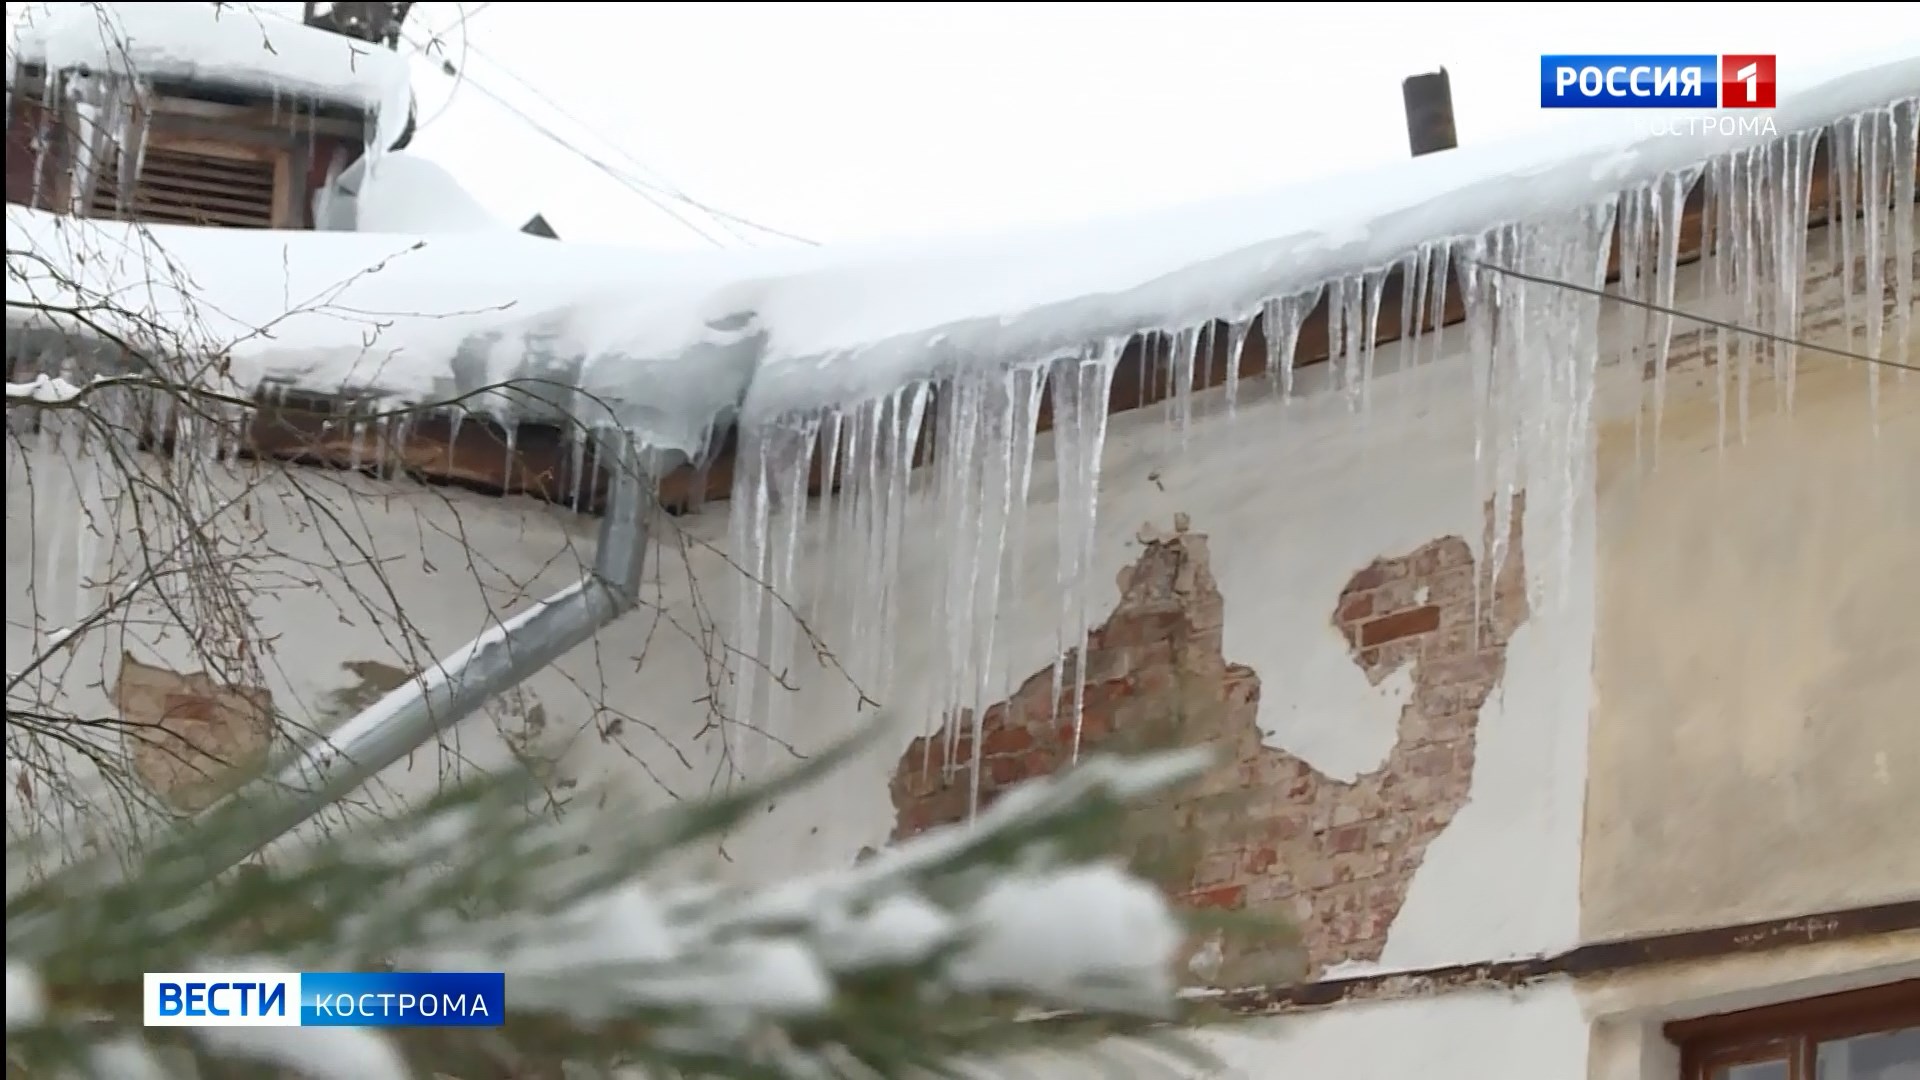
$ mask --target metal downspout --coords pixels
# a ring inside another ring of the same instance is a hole
[[[302,753],[284,768],[257,780],[188,828],[213,837],[204,854],[203,880],[211,880],[286,833],[478,709],[486,700],[519,684],[637,605],[647,538],[645,517],[657,480],[685,459],[679,453],[640,450],[623,438],[599,529],[594,566],[575,584],[499,624],[432,665]],[[235,815],[243,828],[210,828],[215,814]]]

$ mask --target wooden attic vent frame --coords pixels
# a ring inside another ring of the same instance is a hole
[[[256,147],[156,132],[149,135],[133,196],[122,204],[117,156],[104,162],[96,177],[89,208],[91,217],[197,226],[253,228],[292,228],[292,165],[287,151],[269,147]]]

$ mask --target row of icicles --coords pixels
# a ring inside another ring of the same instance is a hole
[[[985,365],[935,385],[919,381],[879,398],[741,427],[733,496],[731,551],[752,582],[739,590],[728,746],[743,771],[766,761],[769,750],[796,744],[790,685],[804,618],[865,697],[887,703],[897,695],[896,647],[911,622],[942,647],[932,659],[929,727],[944,727],[946,770],[958,768],[953,750],[973,726],[1025,676],[1011,669],[998,622],[1004,600],[1043,588],[1059,595],[1054,702],[1080,741],[1085,687],[1059,685],[1086,641],[1101,582],[1094,580],[1097,504],[1109,402],[1123,357],[1138,357],[1145,397],[1165,401],[1169,421],[1185,436],[1196,385],[1221,385],[1227,411],[1235,410],[1243,350],[1257,331],[1264,345],[1264,372],[1283,400],[1293,398],[1300,332],[1321,311],[1333,386],[1365,422],[1375,380],[1383,307],[1397,303],[1400,364],[1437,361],[1452,299],[1462,312],[1473,383],[1475,457],[1483,491],[1503,516],[1515,491],[1527,489],[1529,510],[1559,523],[1561,566],[1570,558],[1573,494],[1583,482],[1601,303],[1590,295],[1501,275],[1490,266],[1595,288],[1606,285],[1617,226],[1617,293],[1632,300],[1711,311],[1787,339],[1798,336],[1816,155],[1825,150],[1827,203],[1826,258],[1840,266],[1846,348],[1879,356],[1891,336],[1897,356],[1911,355],[1916,124],[1920,111],[1912,99],[1672,173],[1551,224],[1501,226],[1475,238],[1439,238],[1394,263],[1278,295],[1233,319],[1095,341],[1076,353],[1011,366]],[[1712,332],[1723,441],[1747,426],[1753,371],[1770,371],[1778,407],[1791,411],[1798,349],[1719,329]],[[1650,370],[1651,445],[1658,446],[1676,318],[1621,305],[1622,359]],[[1029,513],[1041,416],[1052,414],[1056,559],[1052,581],[1026,581],[1016,552],[1037,535]],[[1703,178],[1705,242],[1700,294],[1684,305],[1676,293],[1686,197]],[[909,545],[909,503],[932,517],[912,524],[939,537],[931,606],[914,607],[903,593]],[[347,423],[356,467],[381,472],[388,448],[415,420],[404,417]],[[64,85],[96,111],[99,128],[137,147],[123,93],[70,79]],[[593,433],[572,433],[572,506],[593,505],[598,471],[585,460]],[[1508,523],[1490,529],[1492,569],[1499,572]],[[801,548],[808,534],[824,563],[802,575]],[[1866,390],[1877,406],[1882,369],[1865,363]],[[1872,299],[1892,293],[1892,332]],[[916,493],[909,472],[929,463],[930,480]],[[514,427],[507,425],[506,460],[518,460]]]
[[[747,772],[803,743],[793,723],[796,644],[806,632],[833,646],[836,662],[866,698],[890,703],[913,678],[932,682],[926,728],[945,739],[944,770],[969,769],[977,807],[980,756],[955,754],[964,739],[977,748],[982,717],[1031,673],[1010,669],[1000,618],[1006,600],[1047,589],[1060,596],[1053,673],[1057,715],[1072,726],[1076,754],[1083,728],[1084,684],[1060,685],[1086,641],[1103,584],[1093,578],[1100,465],[1116,369],[1127,355],[1184,438],[1196,385],[1219,385],[1232,413],[1243,349],[1256,332],[1264,342],[1266,375],[1284,399],[1293,397],[1300,329],[1323,310],[1333,385],[1364,423],[1374,383],[1382,308],[1398,301],[1400,365],[1437,361],[1451,298],[1462,311],[1475,402],[1474,453],[1483,496],[1493,495],[1491,573],[1502,565],[1512,494],[1526,489],[1528,510],[1558,534],[1558,565],[1539,581],[1566,581],[1576,492],[1588,486],[1590,419],[1601,333],[1599,298],[1498,273],[1495,266],[1595,289],[1608,285],[1617,223],[1617,293],[1664,307],[1705,311],[1787,339],[1798,336],[1816,154],[1826,152],[1828,206],[1827,259],[1840,265],[1847,346],[1878,356],[1890,337],[1899,356],[1912,352],[1916,102],[1905,101],[1670,174],[1553,223],[1503,226],[1475,238],[1434,240],[1397,262],[1275,297],[1240,318],[1093,342],[1075,354],[969,371],[935,385],[920,381],[879,398],[743,427],[736,464],[730,541],[746,582],[738,596],[729,754]],[[1754,370],[1770,371],[1779,408],[1791,410],[1798,349],[1721,329],[1711,331],[1724,441],[1745,435]],[[1669,358],[1680,319],[1619,303],[1620,358],[1653,372],[1643,390],[1655,448],[1666,409]],[[1040,419],[1051,403],[1057,556],[1051,580],[1024,581],[1019,553],[1044,525],[1029,514]],[[1705,179],[1700,295],[1676,297],[1686,198]],[[922,636],[936,645],[929,670],[895,678],[900,642]],[[907,555],[924,532],[938,553],[931,578]],[[1870,298],[1893,294],[1892,333]],[[1881,368],[1861,363],[1876,408]],[[923,483],[909,483],[913,466],[928,465]],[[803,546],[818,559],[803,568]]]

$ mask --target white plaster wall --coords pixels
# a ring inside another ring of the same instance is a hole
[[[1229,418],[1216,393],[1201,400],[1184,442],[1158,408],[1115,417],[1103,469],[1093,623],[1118,599],[1113,575],[1137,556],[1134,532],[1183,512],[1212,539],[1213,569],[1227,600],[1227,656],[1260,672],[1266,737],[1340,779],[1375,768],[1385,756],[1406,691],[1404,679],[1369,687],[1330,620],[1340,585],[1377,556],[1408,552],[1445,533],[1480,541],[1483,505],[1476,494],[1465,370],[1450,361],[1379,381],[1363,416],[1330,393],[1281,404],[1248,389]],[[252,606],[275,645],[269,677],[276,702],[309,725],[327,694],[352,686],[355,660],[410,665],[457,646],[499,618],[572,581],[591,552],[593,523],[536,503],[377,483],[306,469],[269,481],[255,504],[288,577]],[[1511,645],[1504,686],[1482,713],[1473,799],[1431,849],[1386,948],[1385,967],[1415,967],[1556,949],[1574,933],[1590,603],[1579,599],[1557,611],[1536,610]],[[604,777],[646,799],[697,792],[714,772],[717,748],[701,737],[713,669],[696,640],[701,625],[727,625],[733,610],[721,507],[664,525],[647,605],[527,684],[553,721],[547,740],[582,783]],[[903,684],[888,705],[902,717],[898,733],[835,782],[797,796],[731,846],[724,874],[764,878],[847,863],[861,847],[882,844],[894,821],[886,780],[919,724],[945,641],[926,590],[940,533],[930,526],[904,554],[909,584],[894,644]],[[1024,550],[1026,592],[1003,609],[1000,636],[1012,681],[1041,669],[1052,657],[1058,622],[1050,450],[1043,439]],[[97,633],[71,646],[79,658],[63,691],[80,711],[103,708],[121,647],[184,664],[176,631],[171,645]],[[803,664],[790,735],[801,749],[823,747],[852,726],[851,699],[840,676]],[[393,790],[421,790],[452,769],[502,761],[501,743],[483,718],[449,735],[450,749],[422,751],[381,778]],[[8,664],[31,647],[31,543],[8,533]],[[1529,525],[1530,568],[1548,574],[1552,544],[1570,544],[1574,574],[1588,576],[1589,518],[1582,510],[1569,537],[1546,525]],[[801,566],[799,606],[824,600],[821,628],[843,625],[831,610],[850,590],[809,551]],[[402,640],[385,597],[389,585],[418,638]],[[619,735],[601,739],[604,706],[631,715]],[[10,518],[30,511],[10,481]],[[344,554],[364,564],[343,573],[332,564]],[[843,656],[861,647],[842,638],[827,643]],[[67,553],[73,526],[51,544]],[[44,629],[70,620],[40,615]]]
[[[1447,358],[1412,372],[1378,377],[1365,412],[1317,389],[1326,367],[1302,375],[1303,397],[1285,405],[1247,383],[1232,416],[1217,392],[1201,397],[1185,437],[1156,408],[1114,417],[1102,476],[1092,624],[1116,601],[1115,571],[1138,557],[1133,535],[1146,520],[1166,528],[1179,512],[1212,537],[1213,569],[1227,600],[1226,656],[1261,673],[1261,726],[1269,740],[1338,779],[1369,771],[1384,759],[1408,687],[1403,677],[1370,687],[1330,621],[1341,584],[1379,555],[1400,555],[1449,533],[1480,543],[1484,494],[1476,484],[1469,377],[1452,333]],[[551,507],[300,469],[268,479],[249,512],[269,533],[282,576],[251,607],[275,647],[268,670],[275,701],[299,723],[314,724],[326,696],[354,685],[348,666],[363,660],[416,666],[574,578],[591,550],[592,523]],[[1528,567],[1536,579],[1571,566],[1555,607],[1538,603],[1509,646],[1504,682],[1481,714],[1472,799],[1429,850],[1378,966],[1396,969],[1537,953],[1571,945],[1578,922],[1578,849],[1592,647],[1592,491],[1579,490],[1570,521],[1527,521]],[[731,623],[733,574],[723,554],[726,506],[663,525],[646,604],[525,686],[551,717],[547,744],[582,785],[604,778],[642,799],[699,792],[716,769],[717,749],[701,733],[714,687],[710,631]],[[838,781],[792,797],[730,846],[715,872],[758,879],[846,864],[861,847],[881,844],[894,822],[886,781],[923,718],[948,634],[930,616],[939,531],[928,514],[904,554],[906,620],[893,633],[900,684],[886,703],[900,727]],[[1008,683],[1045,667],[1056,647],[1053,466],[1043,437],[1022,559],[1025,590],[1002,606],[998,640]],[[29,530],[8,530],[8,666],[36,647],[35,633],[71,623],[71,613],[35,613],[25,590],[80,529],[70,521],[35,550]],[[171,643],[98,633],[73,643],[73,675],[60,689],[77,711],[102,710],[121,647],[184,664],[178,629]],[[502,761],[503,745],[486,720],[476,719],[381,777],[389,790],[420,792],[447,771]],[[852,727],[852,701],[842,676],[803,662],[787,735],[802,749],[820,748]],[[815,537],[801,563],[798,608],[817,611],[831,651],[847,656],[863,647],[840,631],[850,583],[828,574]],[[9,519],[58,516],[59,497],[32,506],[10,471]],[[416,634],[398,634],[388,589]],[[612,735],[609,708],[629,718]]]
[[[1579,1080],[1588,1073],[1588,1026],[1572,987],[1564,982],[1551,982],[1516,991],[1471,990],[1414,998],[1351,1003],[1314,1011],[1241,1022],[1203,1030],[1195,1040],[1216,1062],[1212,1071],[1184,1070],[1193,1080]],[[1127,1074],[1123,1068],[1104,1072],[1082,1064],[1035,1056],[1003,1074],[1044,1076],[1049,1080],[1070,1080]]]
[[[1138,555],[1132,537],[1144,521],[1166,527],[1180,511],[1212,539],[1214,570],[1226,599],[1226,655],[1257,670],[1265,688],[1259,721],[1269,740],[1341,779],[1377,766],[1387,753],[1406,683],[1369,687],[1330,620],[1340,588],[1356,569],[1452,533],[1480,543],[1483,495],[1475,488],[1467,373],[1456,356],[1413,373],[1380,376],[1363,415],[1333,395],[1311,393],[1321,374],[1302,375],[1308,396],[1287,405],[1245,388],[1235,416],[1208,394],[1184,440],[1156,409],[1114,418],[1102,480],[1094,623],[1118,597],[1113,574]],[[252,608],[276,646],[268,676],[277,703],[306,723],[326,696],[354,684],[346,665],[371,660],[400,665],[455,648],[498,617],[572,581],[591,548],[593,523],[549,507],[298,470],[269,482],[251,512],[268,530],[287,576]],[[1572,573],[1559,608],[1539,604],[1511,643],[1504,684],[1482,712],[1472,800],[1427,853],[1379,967],[1412,967],[1552,951],[1572,943],[1577,923],[1578,850],[1592,629],[1590,493],[1580,492],[1570,521],[1528,521],[1531,574],[1556,573],[1562,544]],[[732,611],[722,506],[664,527],[646,605],[527,684],[552,719],[547,740],[583,785],[604,778],[641,797],[697,793],[716,769],[712,736],[697,738],[712,689],[701,628],[727,625]],[[922,718],[945,637],[926,586],[941,534],[930,527],[916,535],[905,556],[909,586],[894,636],[902,685],[887,704],[903,723],[837,781],[791,797],[730,845],[717,873],[763,879],[850,862],[863,846],[881,844],[894,822],[886,782]],[[1048,664],[1056,644],[1053,466],[1043,439],[1023,559],[1028,589],[1003,607],[1000,640],[1014,681]],[[449,736],[450,748],[422,751],[381,778],[394,791],[421,791],[448,770],[504,760],[500,738],[478,717]],[[790,735],[803,750],[822,746],[850,729],[852,705],[841,676],[803,664]],[[8,530],[8,666],[33,646],[34,615],[23,590],[49,557]],[[77,675],[62,688],[78,711],[101,709],[123,640],[109,633],[75,643]],[[801,564],[799,607],[821,602],[830,628],[850,589],[822,571],[812,548]],[[403,647],[370,564],[376,563],[421,639]],[[178,634],[145,650],[180,664]],[[629,714],[619,734],[604,737],[606,707]],[[10,479],[9,516],[17,520],[30,509]],[[347,583],[374,599],[370,614],[345,595]],[[843,637],[825,643],[843,656],[861,647]],[[329,568],[342,551],[361,565]],[[43,617],[42,631],[69,621]]]
[[[1411,1080],[1576,1080],[1587,1072],[1588,1026],[1571,985],[1555,981],[1517,992],[1470,990],[1409,999],[1351,1004],[1315,1012],[1254,1022],[1241,1031],[1208,1033],[1203,1040],[1227,1068],[1215,1074],[1218,1080]]]

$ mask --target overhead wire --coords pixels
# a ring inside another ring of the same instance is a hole
[[[651,189],[556,131],[480,83],[469,78],[468,82],[477,91],[505,109],[540,134],[562,148],[567,150],[646,200],[651,205],[717,247],[725,248],[727,244],[678,211]]]
[[[522,87],[563,118],[604,141],[638,170],[657,178],[657,183],[635,177],[635,181],[663,195],[677,199],[719,221],[735,223],[777,237],[818,247],[818,241],[765,224],[709,204],[693,197],[659,170],[620,146],[616,141],[595,130],[594,126],[569,110],[559,102],[528,80],[520,76],[496,56],[476,44],[471,49],[472,55],[479,56]]]
[[[818,241],[756,222],[694,198],[662,174],[601,133],[491,54],[471,42],[469,34],[462,33],[462,61],[457,67],[443,56],[439,65],[443,73],[458,80],[448,100],[431,119],[442,117],[461,87],[469,85],[540,134],[647,200],[649,204],[715,246],[726,247],[725,243],[663,200],[672,199],[700,212],[737,241],[750,245],[754,242],[735,228],[735,224],[798,243],[817,246]],[[649,181],[621,168],[582,147],[473,77],[466,64],[469,55],[482,57],[564,119],[601,140],[640,171],[653,174],[660,182]],[[428,42],[407,41],[423,57],[438,45],[441,35],[435,33]],[[461,27],[491,4],[481,4],[472,12],[463,11]]]
[[[430,117],[417,123],[415,130],[416,135],[448,112],[465,82],[466,56],[471,47],[470,36],[466,31],[466,25],[473,16],[491,5],[482,3],[472,14],[468,12],[464,4],[459,4],[460,18],[462,57],[457,69],[442,57],[442,70],[455,79],[454,85],[437,111]],[[413,47],[414,54],[428,59],[428,51],[440,45],[443,37],[439,32],[430,32],[426,43],[417,43],[407,36],[403,27],[400,37]]]
[[[1920,372],[1920,365],[1909,364],[1806,341],[1717,318],[1612,292],[1586,285],[1533,274],[1483,261],[1476,261],[1475,265],[1493,272],[1529,282],[1561,288],[1669,316],[1779,344],[1885,367]]]

